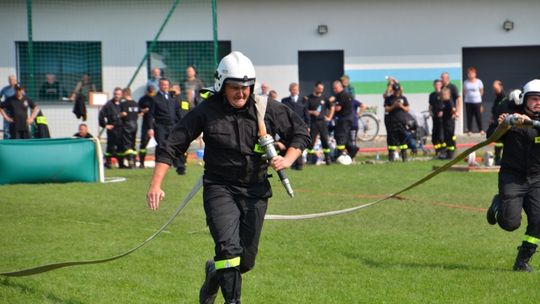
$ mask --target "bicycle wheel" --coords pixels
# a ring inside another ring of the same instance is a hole
[[[363,141],[373,141],[378,134],[379,130],[379,122],[377,118],[373,114],[369,113],[364,113],[359,117],[358,122],[358,129],[357,136],[358,140]]]

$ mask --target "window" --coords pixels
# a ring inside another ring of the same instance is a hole
[[[33,42],[32,47],[33,51],[31,56],[28,50],[29,46],[27,41],[22,42],[16,42],[17,66],[18,74],[20,83],[27,88],[27,93],[31,98],[39,100],[40,102],[57,101],[64,97],[69,97],[69,96],[84,73],[89,74],[91,82],[96,86],[97,91],[102,91],[102,67],[101,42],[72,41],[68,42]],[[60,98],[45,97],[40,93],[40,89],[47,82],[47,75],[53,75],[60,86]],[[34,77],[32,82],[30,63],[31,58],[34,60]]]
[[[162,71],[162,76],[168,78],[171,82],[183,85],[183,81],[185,78],[185,71],[187,66],[192,65],[196,68],[200,79],[208,86],[212,85],[214,80],[214,75],[216,67],[214,63],[213,41],[158,41],[149,56],[147,63],[148,75],[151,75],[151,68],[160,68]],[[218,41],[218,61],[231,52],[231,41]],[[151,42],[147,42],[147,49],[151,47]]]

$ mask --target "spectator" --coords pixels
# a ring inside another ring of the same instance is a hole
[[[435,150],[435,159],[445,159],[444,151],[445,146],[444,141],[442,123],[443,111],[443,105],[441,99],[442,82],[440,79],[436,79],[433,84],[434,90],[429,96],[429,112],[432,119],[432,143]]]
[[[201,100],[199,94],[200,90],[204,88],[205,84],[198,76],[198,72],[194,66],[191,65],[186,68],[185,75],[186,73],[186,78],[184,81],[184,89],[187,100],[190,103],[191,107],[198,105]]]
[[[84,138],[93,138],[93,135],[88,132],[88,128],[87,124],[83,123],[81,123],[78,128],[78,132],[73,135],[73,137]]]
[[[346,93],[350,95],[348,96],[351,96],[353,100],[356,98],[356,94],[355,89],[350,83],[350,79],[348,75],[343,75],[340,79],[341,82]]]
[[[57,101],[66,96],[66,92],[62,89],[60,83],[56,79],[55,74],[46,74],[46,81],[42,85],[39,91],[39,96],[40,100],[53,101]]]
[[[304,100],[299,97],[299,85],[294,82],[289,85],[290,96],[282,99],[281,102],[285,105],[292,109],[306,124],[308,127],[310,124],[310,119],[307,107],[305,105]],[[291,169],[298,170],[302,170],[303,166],[303,157],[304,156],[300,155],[291,166]]]
[[[10,139],[29,139],[30,137],[29,125],[31,125],[39,112],[39,108],[27,97],[25,95],[24,87],[17,84],[15,87],[15,95],[10,97],[0,105],[0,113],[6,121],[10,122]],[[29,108],[32,109],[31,115],[28,117],[28,112]]]
[[[112,166],[112,156],[117,159],[120,168],[126,168],[123,161],[123,156],[121,153],[126,150],[122,145],[122,122],[120,115],[121,110],[120,105],[123,93],[121,87],[115,87],[113,98],[107,102],[99,112],[99,125],[107,130],[107,143],[105,157],[105,167],[110,169]]]
[[[170,93],[173,99],[176,104],[178,104],[177,122],[181,120],[191,109],[191,105],[186,96],[182,93],[181,88],[178,84],[172,86]],[[186,172],[186,167],[188,154],[187,152],[179,157],[177,166],[176,170],[178,175],[184,175]]]
[[[483,82],[477,78],[477,71],[475,67],[469,67],[467,70],[467,78],[464,82],[463,86],[464,94],[464,100],[466,109],[467,119],[467,133],[470,134],[472,133],[472,121],[474,117],[478,127],[479,132],[483,135],[484,133],[482,121],[483,106],[482,101],[482,97],[484,90]]]
[[[326,100],[323,95],[324,89],[324,84],[320,81],[316,81],[312,94],[304,97],[306,107],[310,116],[310,132],[311,142],[309,146],[307,157],[308,164],[316,164],[319,156],[316,154],[315,147],[317,140],[317,136],[319,136],[324,155],[325,161],[327,165],[331,165],[330,148],[327,123],[332,119],[331,117],[333,108],[333,104]]]
[[[507,113],[511,112],[509,99],[506,95],[502,82],[499,80],[495,80],[493,83],[493,90],[495,95],[495,99],[492,106],[491,111],[490,126],[489,124],[487,133],[490,134],[494,131],[498,124],[497,121],[498,117],[503,113]],[[502,152],[504,145],[502,140],[498,140],[495,144],[494,151],[494,165],[500,165]]]
[[[452,159],[454,155],[456,148],[455,125],[456,114],[457,110],[453,101],[451,90],[448,88],[443,88],[441,91],[441,99],[443,106],[442,110],[443,114],[442,119],[443,133],[444,141],[446,148],[446,159]]]
[[[387,81],[387,86],[385,91],[383,94],[383,99],[385,99],[393,95],[393,85],[399,81],[395,78],[391,76],[386,76],[385,78]]]
[[[351,140],[350,135],[352,124],[353,114],[352,97],[344,91],[342,83],[338,80],[333,82],[333,88],[334,96],[330,97],[335,101],[335,111],[337,120],[334,132],[335,132],[336,146],[339,155],[337,156],[348,154],[352,160],[355,157],[359,149]]]
[[[161,69],[156,67],[157,68],[152,68],[151,72],[151,76],[148,80],[146,86],[149,87],[153,87],[153,91],[156,92],[159,90],[159,80],[162,78],[161,73]]]
[[[459,117],[462,110],[462,100],[461,95],[460,95],[456,86],[450,82],[450,77],[448,72],[443,72],[440,77],[441,80],[443,85],[442,88],[446,88],[450,89],[451,95],[454,105],[456,108],[455,118]]]
[[[140,137],[139,156],[140,168],[145,168],[145,160],[147,152],[146,148],[150,139],[154,136],[152,125],[152,121],[153,119],[150,110],[153,100],[153,96],[155,96],[156,91],[152,85],[148,85],[147,90],[145,95],[139,99],[138,104],[139,104],[139,108],[143,116],[142,117],[141,133]]]
[[[351,135],[350,133],[352,143],[355,145],[357,144],[357,136],[359,128],[359,124],[358,122],[359,118],[364,111],[365,111],[367,107],[365,104],[354,98],[353,97],[352,104],[353,109],[352,114],[353,114],[352,121],[353,122],[351,130]]]
[[[264,97],[264,98],[268,98],[269,96],[270,87],[269,86],[267,83],[262,83],[261,86],[261,92],[257,95]]]
[[[395,161],[397,157],[397,149],[400,149],[401,156],[403,161],[407,161],[407,152],[408,146],[406,143],[406,132],[405,125],[408,118],[406,114],[409,110],[409,103],[407,99],[403,94],[401,85],[396,82],[391,87],[392,94],[386,98],[384,102],[385,116],[385,124],[387,131],[387,137],[388,157],[389,161]]]
[[[15,75],[11,75],[9,76],[8,77],[8,85],[2,88],[0,92],[0,102],[4,102],[9,98],[15,95],[15,87],[17,84],[17,79]],[[4,119],[3,125],[4,133],[4,139],[9,139],[10,137],[10,132],[9,128],[10,124],[7,120]],[[7,116],[12,114],[10,112],[6,112]]]
[[[131,94],[131,90],[128,88],[124,88],[122,92],[123,101],[120,103],[120,117],[122,120],[121,128],[122,128],[121,134],[122,146],[125,150],[121,153],[123,157],[127,158],[128,162],[128,168],[132,169],[135,168],[135,157],[137,154],[135,150],[136,135],[137,129],[137,123],[140,112],[139,108],[138,103],[133,100]]]
[[[277,92],[275,90],[271,90],[269,93],[268,99],[271,100],[278,101],[279,103],[278,97],[279,99]]]
[[[70,97],[70,100],[74,102],[73,112],[78,120],[82,118],[85,122],[87,118],[87,114],[86,103],[88,103],[89,93],[92,92],[96,92],[96,86],[91,82],[89,74],[86,73],[82,75],[81,80],[77,84]]]
[[[153,98],[153,100],[150,112],[153,118],[152,129],[154,133],[155,139],[158,145],[158,149],[164,143],[169,134],[173,129],[175,124],[180,120],[179,113],[180,115],[180,105],[171,95],[169,91],[170,85],[170,81],[166,78],[161,78],[159,82],[159,90]],[[175,160],[174,165],[177,169],[177,173],[181,175],[185,174],[185,167],[180,164],[184,162],[183,157],[179,155],[180,161]]]

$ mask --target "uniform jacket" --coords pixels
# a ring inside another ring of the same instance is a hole
[[[528,128],[512,127],[501,139],[504,144],[503,156],[501,162],[500,173],[510,173],[522,177],[540,176],[540,130],[533,128]],[[525,114],[522,105],[514,110],[514,113]]]
[[[304,100],[298,96],[296,102],[293,101],[291,96],[285,98],[283,98],[281,102],[289,107],[308,125],[310,124],[310,116]]]
[[[205,164],[205,177],[210,176],[221,181],[232,184],[251,184],[266,181],[268,164],[263,158],[263,152],[258,146],[258,132],[256,110],[252,96],[249,98],[244,108],[238,109],[231,107],[222,94],[215,94],[192,110],[177,124],[165,143],[156,149],[156,161],[161,163],[172,164],[177,155],[184,153],[192,142],[202,133],[205,144],[204,158]],[[311,143],[306,124],[288,107],[278,102],[269,101],[265,115],[265,122],[268,134],[279,135],[281,141],[288,147],[293,147],[303,150]]]
[[[104,128],[106,125],[110,124],[116,126],[114,127],[121,126],[120,111],[121,113],[120,103],[116,104],[113,100],[109,100],[101,110],[100,109],[99,116],[99,122],[100,126]]]
[[[151,103],[150,112],[153,119],[153,123],[157,124],[166,125],[174,125],[179,119],[179,105],[175,98],[173,98],[169,92],[169,97],[167,100],[160,90],[153,98],[153,102]]]

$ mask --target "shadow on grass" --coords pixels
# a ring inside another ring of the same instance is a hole
[[[378,268],[394,268],[429,269],[457,270],[476,271],[499,272],[512,272],[512,269],[504,269],[489,267],[482,267],[464,264],[448,263],[450,264],[438,263],[394,263],[382,262],[370,259],[362,258],[363,263],[369,267]]]
[[[50,292],[45,292],[26,285],[21,283],[15,282],[7,278],[0,278],[0,286],[2,286],[16,290],[23,294],[32,294],[39,298],[43,297],[55,303],[70,304],[83,304],[85,303],[77,300],[69,299],[63,299]]]

